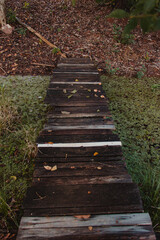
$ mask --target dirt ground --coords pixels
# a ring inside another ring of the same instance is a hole
[[[49,0],[45,1],[31,0],[6,0],[6,12],[11,26],[15,28],[11,36],[6,35],[0,31],[0,75],[16,74],[27,75],[51,75],[53,68],[60,56],[54,53],[53,49],[43,42],[36,36],[14,20],[14,15],[30,26],[52,43],[56,45],[64,53],[69,57],[89,57],[94,60],[99,68],[105,68],[105,61],[107,61],[107,65],[110,72],[114,72],[118,75],[136,76],[138,71],[144,71],[146,76],[160,76],[160,32],[150,33],[143,35],[139,27],[134,32],[134,43],[128,44],[121,44],[119,36],[115,32],[119,32],[118,28],[125,26],[127,20],[107,19],[106,15],[110,13],[111,8],[107,6],[99,6],[92,0],[77,0],[77,5],[73,7],[70,0]],[[38,64],[54,65],[52,66],[43,66]]]

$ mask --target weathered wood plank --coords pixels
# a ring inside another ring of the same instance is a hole
[[[115,213],[115,212],[120,213],[118,212],[124,213],[132,211],[133,212],[139,211],[143,211],[138,189],[136,184],[132,183],[109,183],[111,184],[95,185],[67,185],[63,186],[53,185],[49,186],[43,185],[32,186],[32,187],[28,189],[25,201],[24,202],[24,209],[43,209],[52,208],[54,213],[55,208],[59,209],[59,214],[66,214],[73,213],[78,214],[76,208],[82,208],[82,214],[85,208],[91,207],[95,208],[94,212],[97,213],[96,207],[105,207],[106,213],[109,211]]]
[[[93,63],[91,59],[87,57],[85,58],[61,58],[59,61],[59,63],[76,64],[78,63],[81,64],[79,63],[86,64],[90,64],[91,63],[92,64]]]
[[[109,118],[111,117],[111,113],[109,111],[105,113],[101,112],[103,113],[79,113],[75,114],[77,113],[73,114],[75,113],[71,114],[49,114],[48,113],[47,118],[51,118],[49,119],[54,118],[87,118],[100,117]]]
[[[70,148],[71,147],[66,148],[60,147],[62,148],[52,148],[54,147],[40,148],[39,146],[38,153],[37,157],[47,157],[51,156],[58,157],[62,157],[66,158],[66,156],[69,157],[79,157],[83,156],[90,157],[94,157],[94,153],[96,152],[98,153],[98,157],[102,157],[112,156],[116,157],[118,156],[122,156],[122,150],[121,146],[104,146],[102,147],[88,147]]]
[[[82,134],[76,135],[73,130],[72,132],[75,134],[68,134],[67,136],[67,133],[61,134],[63,135],[56,134],[56,131],[53,132],[53,134],[48,134],[42,135],[42,134],[37,138],[36,142],[39,144],[44,143],[42,144],[50,143],[52,143],[51,142],[55,144],[62,143],[70,143],[72,140],[72,143],[77,143],[97,142],[114,142],[120,141],[118,135],[112,134],[92,134],[87,134],[87,130],[86,129],[86,134]]]
[[[48,167],[52,168],[55,164],[43,163],[45,164],[36,164],[34,172],[34,177],[46,177],[44,178],[50,177],[48,178],[54,177],[52,178],[59,176],[59,177],[74,176],[107,176],[111,178],[115,176],[124,176],[124,174],[127,178],[128,173],[123,163],[119,162],[110,162],[104,163],[90,162],[86,163],[82,162],[84,163],[60,163],[56,164],[57,169],[58,170],[54,171],[48,170]]]
[[[71,122],[72,124],[72,126],[87,126],[85,127],[91,126],[95,127],[101,125],[99,126],[113,125],[113,119],[108,117],[107,118],[101,117],[97,116],[99,117],[83,118],[72,118],[66,119],[68,118],[63,119],[51,118],[53,119],[48,119],[47,125],[45,125],[45,127],[54,125],[52,126],[71,126]]]
[[[74,73],[72,72],[83,73],[83,72],[87,73],[87,72],[91,74],[92,73],[98,73],[97,69],[93,66],[90,66],[90,68],[87,64],[86,67],[80,67],[79,65],[79,68],[76,64],[75,66],[68,65],[67,67],[63,66],[62,68],[62,66],[54,69],[53,71],[53,75],[56,71],[56,73],[58,72],[65,73],[63,72],[68,72],[72,73],[70,72]]]
[[[49,109],[49,113],[56,113],[67,114],[67,115],[71,113],[73,114],[74,113],[93,113],[102,112],[100,113],[105,112],[103,113],[109,112],[109,110],[108,106],[104,105],[106,106],[88,106],[81,108],[83,107],[72,107],[68,106],[67,108],[67,106],[61,107],[63,106],[58,106],[52,107],[52,105]]]
[[[116,156],[115,156],[114,152],[113,154],[109,154],[106,156],[99,156],[99,154],[96,156],[75,156],[77,157],[72,156],[68,156],[68,154],[64,155],[63,157],[47,156],[39,152],[39,153],[35,161],[38,163],[40,162],[45,163],[43,162],[54,164],[52,163],[72,162],[72,163],[79,162],[99,162],[116,161],[122,161],[122,155],[120,154]]]
[[[130,175],[123,175],[119,174],[118,176],[114,175],[115,176],[79,176],[61,177],[55,177],[47,178],[40,176],[42,177],[34,177],[33,180],[33,185],[36,184],[57,185],[74,185],[79,184],[77,185],[84,184],[97,184],[116,183],[131,183],[132,181]]]
[[[108,142],[86,142],[70,143],[72,142],[66,143],[43,143],[45,144],[38,143],[37,146],[39,148],[70,148],[68,147],[73,148],[90,147],[98,147],[111,146],[109,147],[114,146],[122,146],[122,143],[120,141],[116,141],[110,142],[106,141]]]
[[[53,84],[56,85],[61,85],[59,86],[64,85],[67,87],[67,85],[71,86],[70,85],[76,86],[74,85],[83,85],[81,84],[86,85],[90,85],[90,86],[94,85],[98,86],[96,85],[101,85],[101,84],[100,80],[96,82],[87,82],[87,78],[86,81],[82,82],[83,81],[79,82],[80,81],[76,82],[75,79],[76,78],[72,79],[75,80],[73,82],[69,81],[68,82],[66,81],[62,82],[64,81],[55,81],[54,82],[52,78],[52,81],[51,81],[49,86]],[[55,80],[55,77],[54,79]]]
[[[62,228],[81,227],[90,226],[94,227],[99,226],[150,226],[152,225],[150,217],[148,213],[134,213],[132,214],[123,214],[103,215],[94,215],[89,217],[84,220],[80,218],[76,218],[75,216],[53,217],[23,217],[21,221],[21,229],[29,229],[34,228],[34,229],[42,227],[43,228],[51,227],[55,228],[59,228],[64,227]]]
[[[89,70],[88,72],[86,68],[84,71],[77,69],[75,69],[75,71],[72,69],[64,69],[64,71],[61,69],[56,69],[54,70],[53,71],[54,76],[56,73],[56,75],[61,74],[67,74],[65,75],[70,74],[72,74],[72,76],[75,75],[81,75],[85,74],[86,75],[91,75],[89,76],[94,75],[99,75],[98,71],[93,71],[95,70],[91,71]]]
[[[104,240],[108,239],[113,240],[126,240],[130,239],[135,240],[141,239],[150,240],[154,240],[156,239],[151,226],[123,226],[121,227],[93,227],[92,231],[85,227],[77,228],[59,228],[61,229],[57,228],[56,229],[52,228],[43,229],[39,228],[36,232],[34,229],[21,229],[19,230],[19,234],[17,240],[24,240],[28,239],[39,240],[43,239],[50,240],[48,239],[58,240],[62,240],[60,239],[67,240]]]
[[[57,130],[75,130],[76,133],[76,130],[103,130],[101,129],[106,130],[106,129],[109,130],[115,130],[115,126],[111,124],[107,125],[108,124],[104,125],[87,125],[71,126],[56,126],[56,123],[55,126],[52,126],[48,124],[49,125],[45,125],[44,130],[40,133],[44,133],[49,131],[49,132]]]
[[[92,63],[87,63],[89,64],[85,63],[86,64],[82,63],[58,63],[57,66],[59,68],[79,68],[86,69],[84,68],[94,69],[92,68],[96,69],[94,64]]]

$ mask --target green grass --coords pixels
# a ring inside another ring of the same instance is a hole
[[[103,86],[110,101],[110,107],[116,126],[117,131],[123,144],[123,152],[129,173],[131,174],[133,181],[139,185],[145,211],[149,212],[153,221],[153,225],[157,231],[160,231],[160,86],[160,79],[147,78],[141,79],[132,79],[121,77],[107,77],[103,76],[102,78]]]
[[[17,76],[10,76],[6,77],[0,77],[0,220],[0,228],[11,232],[18,224],[20,209],[25,192],[31,181],[33,171],[34,161],[33,161],[37,151],[36,143],[36,139],[43,125],[45,116],[46,106],[43,101],[49,81],[49,77],[43,77],[39,76],[33,77],[29,76],[25,77]]]

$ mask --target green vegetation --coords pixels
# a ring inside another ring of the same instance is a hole
[[[46,106],[43,102],[45,95],[47,86],[49,81],[49,77],[32,77],[28,76],[26,77],[14,76],[2,77],[1,75],[0,80],[0,190],[0,219],[2,219],[0,222],[1,228],[5,227],[9,229],[13,227],[14,229],[18,221],[19,211],[26,189],[31,180],[33,169],[33,162],[36,152],[37,152],[36,141],[38,134],[43,125],[46,108]]]
[[[123,145],[123,151],[128,170],[132,177],[132,178],[139,186],[145,210],[150,213],[155,229],[160,231],[160,165],[160,79],[147,78],[139,79],[130,79],[122,77],[102,77],[103,86],[110,101],[110,108],[114,118],[117,130]]]

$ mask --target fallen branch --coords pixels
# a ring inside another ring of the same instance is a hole
[[[33,33],[48,45],[52,48],[57,48],[58,50],[58,47],[50,42],[46,39],[40,34],[37,32],[32,28],[26,24],[21,21],[17,16],[16,19],[20,24],[26,28],[31,32]],[[64,58],[66,58],[66,55],[64,54],[60,51],[59,50],[59,54]]]
[[[46,64],[38,63],[30,63],[33,65],[37,65],[47,67],[45,66],[50,67],[55,67],[55,65]]]
[[[5,70],[1,67],[0,68],[5,74],[7,74]]]

